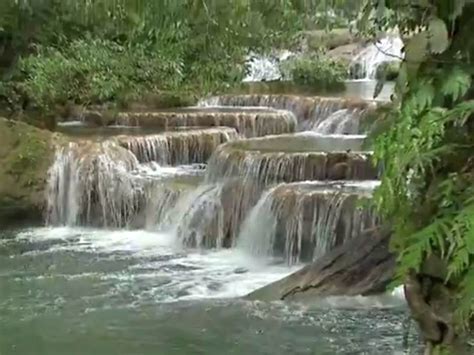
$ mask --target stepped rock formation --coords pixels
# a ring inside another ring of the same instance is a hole
[[[0,225],[25,219],[40,220],[45,206],[44,195],[47,185],[48,169],[54,158],[54,142],[60,138],[46,130],[39,129],[21,122],[0,118]]]
[[[244,137],[253,137],[294,132],[296,127],[296,119],[292,113],[288,111],[265,108],[209,108],[191,107],[173,110],[166,110],[150,112],[125,112],[119,113],[115,119],[114,123],[119,125],[136,126],[147,128],[161,128],[165,130],[180,127],[205,127],[224,126],[234,128]]]
[[[257,202],[265,189],[282,182],[293,182],[309,180],[374,180],[377,175],[377,170],[373,168],[369,159],[370,153],[364,152],[347,152],[346,149],[359,149],[362,145],[365,136],[322,136],[314,134],[295,134],[263,137],[231,142],[219,146],[209,161],[205,177],[205,185],[185,196],[177,204],[177,210],[170,212],[173,216],[175,231],[183,244],[194,247],[228,247],[236,245],[244,217]],[[327,152],[330,146],[343,151]]]
[[[238,139],[237,131],[233,128],[219,127],[218,128],[194,129],[166,132],[154,135],[136,136],[120,136],[116,138],[121,145],[129,150],[136,156],[140,163],[145,163],[153,161],[161,165],[181,165],[201,163],[205,163],[220,144]]]
[[[196,169],[170,169],[170,164],[186,165],[200,163],[205,163],[212,151],[220,144],[237,138],[236,130],[229,128],[222,127],[210,129],[188,130],[177,132],[169,132],[156,135],[111,137],[105,140],[76,140],[58,149],[54,163],[51,167],[48,192],[48,224],[83,225],[91,225],[109,227],[137,227],[145,225],[150,227],[159,223],[164,217],[166,210],[174,205],[180,195],[191,184],[183,184],[170,178],[174,175],[181,178],[188,175],[196,176]]]
[[[335,247],[344,243],[357,236],[364,230],[378,225],[378,219],[372,208],[357,206],[361,201],[369,199],[374,188],[378,185],[378,181],[354,182],[337,181],[325,182],[314,181],[285,184],[281,184],[267,191],[247,216],[242,226],[237,244],[252,254],[261,257],[283,256],[287,263],[310,262],[317,259]]]
[[[390,230],[386,228],[374,228],[367,231],[331,251],[313,263],[286,277],[249,294],[246,299],[259,300],[314,301],[320,297],[344,295],[350,296],[375,294],[384,292],[393,275],[395,264],[395,258],[389,251]]]
[[[375,108],[374,104],[366,101],[356,99],[329,97],[306,96],[286,95],[225,95],[223,96],[218,96],[203,100],[199,104],[204,107],[209,106],[248,106],[271,107],[275,109],[287,110],[293,113],[297,117],[299,131],[310,130],[322,122],[332,114],[339,110],[345,109],[365,111],[370,110]],[[354,134],[360,132],[350,132]]]
[[[219,146],[209,163],[206,181],[211,182],[231,177],[239,177],[266,185],[282,182],[290,182],[310,180],[372,180],[377,178],[377,171],[372,165],[370,159],[371,153],[360,151],[364,136],[321,136],[313,134],[302,134],[300,135],[279,135],[233,142]]]

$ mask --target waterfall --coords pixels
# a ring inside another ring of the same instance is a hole
[[[238,240],[238,246],[254,255],[260,256],[283,256],[287,263],[292,264],[316,259],[335,247],[358,235],[362,231],[377,224],[378,220],[372,209],[366,207],[358,208],[357,204],[359,200],[368,198],[373,188],[377,186],[377,182],[307,182],[287,184],[281,184],[267,191],[253,208],[243,223]]]
[[[107,227],[115,227],[127,225],[138,207],[140,195],[143,189],[131,172],[137,168],[139,163],[135,156],[128,150],[111,141],[107,141],[99,143],[87,142],[71,143],[66,147],[58,149],[55,160],[49,172],[49,181],[47,193],[47,224],[77,225],[81,224],[92,225],[98,224]]]
[[[273,55],[260,55],[253,53],[249,54],[246,59],[246,68],[247,74],[243,81],[245,82],[274,81],[284,79],[280,69],[280,63],[284,61],[293,56],[293,53],[286,51],[282,51]]]
[[[355,109],[342,109],[337,111],[336,111],[330,115],[325,119],[315,125],[313,130],[318,133],[323,134],[357,134],[359,131],[359,125],[360,117],[362,114],[361,110]]]
[[[158,229],[170,231],[175,235],[182,245],[189,247],[212,248],[232,247],[236,244],[239,228],[247,210],[246,206],[251,206],[257,201],[259,196],[254,184],[247,184],[241,181],[229,179],[215,183],[202,185],[197,188],[181,196],[173,208],[169,210]]]
[[[297,124],[296,118],[290,111],[259,107],[210,107],[211,101],[206,103],[206,107],[192,107],[172,110],[149,112],[124,112],[117,115],[115,123],[119,125],[132,126],[137,126],[147,128],[159,128],[167,131],[166,134],[170,134],[169,130],[188,127],[229,127],[235,129],[241,136],[248,137],[254,137],[263,136],[271,134],[281,134],[294,132]]]
[[[289,95],[226,95],[224,96],[212,97],[199,102],[199,106],[204,107],[214,105],[237,107],[247,106],[248,107],[270,107],[275,109],[291,111],[295,116],[298,122],[298,131],[310,130],[335,112],[342,109],[357,110],[364,110],[374,107],[372,104],[366,101],[343,98],[317,97],[312,97]]]
[[[392,62],[398,62],[402,60],[403,56],[403,52],[402,52],[404,45],[400,37],[392,36],[387,36],[369,45],[355,57],[351,64],[354,79],[361,79],[372,80],[376,79],[377,68],[383,63]]]
[[[147,136],[118,136],[101,142],[89,141],[78,141],[57,149],[55,160],[49,171],[47,198],[47,225],[86,225],[110,227],[132,227],[138,224],[150,226],[159,222],[163,217],[162,210],[170,208],[179,197],[186,184],[178,184],[168,179],[173,176],[195,175],[196,168],[200,169],[199,165],[190,169],[170,169],[166,167],[175,164],[186,164],[205,163],[216,147],[222,143],[238,138],[235,129],[223,128],[205,130],[187,131]]]
[[[206,161],[220,144],[234,140],[238,138],[237,132],[233,129],[229,128],[217,128],[215,129],[206,129],[172,132],[154,135],[138,136],[121,136],[117,138],[118,142],[133,153],[141,163],[152,162],[156,162],[162,165],[181,165],[198,163],[202,163]]]
[[[361,180],[376,179],[377,171],[372,165],[369,152],[357,152],[357,148],[361,143],[360,136],[349,137],[331,136],[327,137],[315,135],[300,135],[259,138],[245,141],[225,144],[219,147],[209,161],[205,179],[209,183],[232,177],[240,177],[243,181],[252,180],[266,186],[281,182],[291,182],[309,180],[323,180],[356,179]],[[325,148],[331,145],[336,148],[338,144],[340,151],[328,152]]]

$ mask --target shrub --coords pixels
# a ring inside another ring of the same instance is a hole
[[[344,89],[344,82],[347,78],[347,71],[345,65],[338,61],[324,56],[321,54],[316,55],[296,58],[283,64],[283,72],[293,80],[297,84],[314,88],[323,91],[336,91]]]
[[[97,104],[118,100],[125,96],[129,98],[137,97],[146,91],[152,92],[167,85],[177,85],[181,79],[181,69],[178,62],[173,62],[161,59],[159,53],[154,53],[139,46],[128,47],[120,45],[112,41],[95,39],[86,41],[81,39],[72,42],[64,48],[47,47],[38,49],[35,55],[27,56],[20,61],[20,69],[24,76],[22,80],[16,83],[21,92],[40,109],[50,109],[55,105],[70,102],[85,104]]]

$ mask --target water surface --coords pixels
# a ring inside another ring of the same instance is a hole
[[[407,314],[404,306],[392,301],[377,302],[362,298],[328,301],[323,304],[306,305],[275,303],[248,302],[238,298],[257,288],[282,277],[294,270],[274,260],[255,260],[236,249],[216,251],[183,250],[170,235],[138,231],[110,231],[86,229],[38,228],[4,231],[0,240],[0,354],[49,354],[250,354],[400,354],[406,347],[405,333]],[[413,346],[415,336],[412,328],[409,345]]]

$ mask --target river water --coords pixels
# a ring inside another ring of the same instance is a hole
[[[200,251],[180,249],[170,235],[140,231],[113,231],[57,227],[8,230],[0,233],[0,354],[48,354],[248,354],[402,354],[414,346],[416,338],[413,326],[407,338],[407,310],[398,296],[377,299],[359,298],[326,300],[324,304],[301,305],[295,304],[249,302],[238,297],[286,275],[298,267],[289,268],[275,260],[254,259],[237,249]]]

